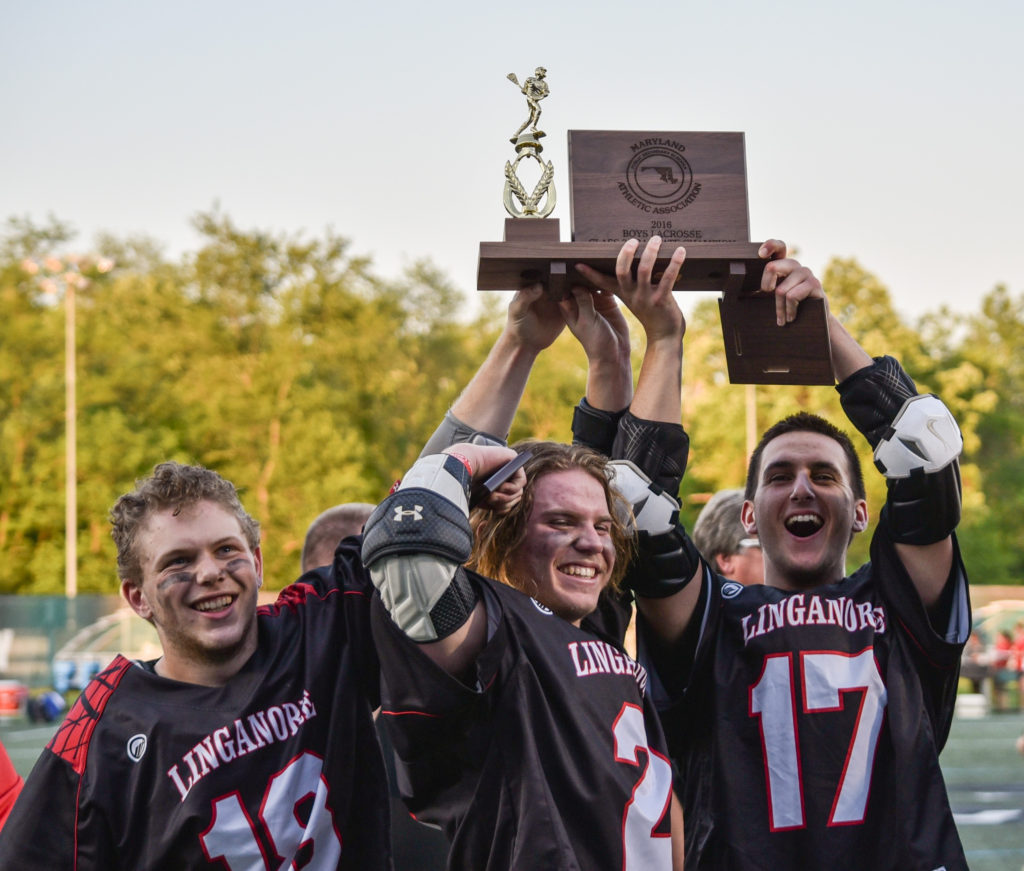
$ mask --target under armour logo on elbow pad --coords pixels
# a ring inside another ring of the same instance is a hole
[[[423,519],[422,514],[422,505],[415,505],[410,509],[404,509],[402,505],[396,505],[394,509],[393,522],[402,522],[405,517],[410,517],[415,521],[420,521]]]

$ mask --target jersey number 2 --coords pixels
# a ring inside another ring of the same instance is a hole
[[[807,715],[844,709],[843,693],[858,692],[863,694],[841,777],[829,817],[829,825],[860,824],[864,819],[876,749],[887,702],[887,692],[876,664],[872,647],[854,655],[830,651],[801,653],[803,713]],[[804,827],[805,820],[796,699],[793,680],[792,653],[767,655],[760,679],[749,690],[750,717],[759,716],[767,781],[770,826],[773,831]]]
[[[321,775],[323,760],[307,750],[270,779],[261,802],[259,816],[268,839],[276,853],[283,857],[294,857],[302,847],[307,849],[307,860],[301,867],[310,871],[336,868],[342,851],[341,839],[334,826],[333,815],[326,802],[327,786]],[[254,824],[237,792],[216,799],[212,805],[212,820],[209,828],[199,836],[204,850],[210,862],[219,859],[232,871],[264,871],[273,867],[258,838]],[[293,859],[286,859],[281,868],[298,868]],[[300,805],[304,809],[305,825],[300,820]]]
[[[647,766],[634,787],[632,796],[625,809],[623,820],[623,871],[647,871],[670,868],[672,863],[671,836],[654,833],[668,811],[671,794],[672,776],[670,762],[649,749],[643,711],[635,705],[624,703],[613,725],[615,761],[639,767],[638,751],[643,750],[647,757]]]

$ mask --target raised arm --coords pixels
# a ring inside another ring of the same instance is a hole
[[[637,387],[627,415],[621,420],[613,448],[615,485],[633,506],[638,536],[638,553],[627,575],[639,608],[656,636],[669,643],[680,637],[691,619],[700,595],[701,562],[685,531],[678,524],[678,486],[685,466],[689,443],[681,426],[682,342],[686,324],[672,290],[685,258],[685,249],[677,249],[663,275],[655,282],[652,270],[662,241],[654,236],[643,250],[634,279],[631,268],[638,243],[628,242],[620,252],[614,279],[592,270],[583,272],[597,286],[613,290],[644,328],[646,346]],[[660,486],[651,480],[672,483]]]
[[[893,357],[872,358],[830,312],[829,325],[833,369],[844,412],[874,448],[876,464],[886,477],[888,497],[880,518],[895,544],[899,556],[925,606],[931,609],[940,601],[952,568],[954,550],[951,536],[960,518],[960,482],[958,458],[963,443],[955,421],[937,396],[920,396],[912,380]],[[776,294],[778,322],[781,327],[794,319],[800,301],[807,298],[826,298],[823,287],[810,270],[792,259],[777,259],[765,266],[762,289]],[[782,246],[774,240],[765,245]]]
[[[464,441],[477,432],[489,434],[499,440],[506,439],[534,363],[539,354],[554,342],[565,326],[559,304],[548,297],[540,284],[518,290],[510,303],[506,323],[494,346],[477,372],[455,402],[442,423],[430,438],[420,457],[438,453],[450,445]]]
[[[559,302],[564,321],[583,348],[588,360],[588,372],[585,398],[590,407],[598,411],[619,414],[628,407],[633,395],[632,372],[630,354],[629,328],[612,292],[607,290],[573,287],[570,296]]]

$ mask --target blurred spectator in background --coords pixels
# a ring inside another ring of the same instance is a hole
[[[2,828],[23,786],[23,780],[17,773],[2,743],[0,743],[0,828]]]
[[[1018,677],[1016,669],[1011,662],[1013,655],[1013,640],[1008,630],[999,630],[991,654],[991,665],[993,681],[993,706],[996,711],[1008,710],[1007,686],[1012,683],[1016,688]]]
[[[966,644],[962,655],[961,672],[961,678],[965,679],[971,684],[971,693],[985,693],[985,680],[990,676],[989,657],[984,643],[978,633],[972,631]]]
[[[692,538],[698,550],[718,573],[743,585],[762,584],[764,580],[764,565],[759,539],[747,535],[740,521],[740,513],[744,500],[743,489],[717,491],[703,508],[694,526]]]
[[[1024,707],[1024,621],[1018,621],[1015,625],[1012,642],[1012,650],[1009,665],[1016,673],[1016,685],[1018,693],[1018,708]]]
[[[345,537],[361,533],[365,521],[376,506],[370,503],[351,502],[337,505],[322,512],[310,525],[306,534],[301,559],[301,568],[303,573],[317,567],[331,564],[337,544]]]

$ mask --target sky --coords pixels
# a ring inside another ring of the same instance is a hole
[[[352,253],[371,257],[377,274],[393,279],[418,259],[429,258],[474,303],[479,242],[501,240],[503,167],[515,154],[507,139],[526,117],[524,97],[505,77],[546,66],[551,93],[543,103],[544,157],[554,161],[563,241],[569,227],[566,131],[572,129],[660,131],[742,131],[745,135],[751,241],[782,237],[817,272],[834,256],[853,257],[889,287],[899,314],[911,319],[944,306],[969,314],[997,283],[1024,293],[1022,228],[1024,115],[1023,3],[1000,0],[970,4],[873,0],[842,4],[817,2],[629,4],[602,0],[541,3],[420,2],[354,3],[320,0],[179,0],[167,4],[122,0],[5,2],[0,41],[0,217],[60,218],[80,233],[71,248],[87,251],[99,232],[153,238],[174,258],[199,246],[190,218],[216,206],[242,228],[316,238],[330,229],[350,240]]]

